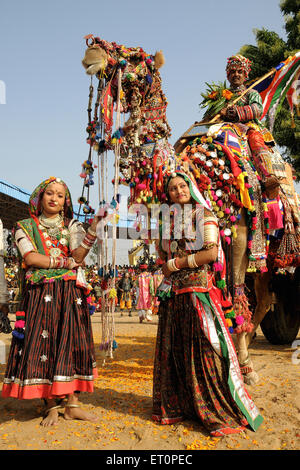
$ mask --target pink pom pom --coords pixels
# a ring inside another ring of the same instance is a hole
[[[136,176],[134,180],[136,184],[137,183],[139,182],[139,178],[137,177]]]
[[[88,303],[91,303],[92,301],[92,299],[90,295],[89,297],[86,298],[88,299],[86,299]]]
[[[244,317],[241,315],[239,315],[235,318],[237,325],[242,325],[244,322]]]
[[[220,199],[219,201],[218,199],[217,204],[219,207],[222,207],[223,203]]]
[[[137,185],[137,189],[143,190],[146,189],[146,184],[144,183],[139,184]]]
[[[225,241],[226,241],[229,246],[231,242],[231,241],[230,237],[225,237]]]
[[[245,183],[245,187],[249,189],[250,187],[251,189],[251,185],[249,183]]]
[[[225,208],[224,211],[226,214],[230,214],[230,209],[229,208]]]
[[[248,241],[247,244],[248,248],[251,249],[252,245],[252,241]]]
[[[213,264],[214,270],[215,271],[222,271],[223,267],[223,266],[220,262],[216,262]]]
[[[225,233],[224,234],[224,230],[220,230],[220,236],[223,237],[224,237]]]
[[[17,320],[15,323],[15,328],[24,328],[25,326],[25,321],[23,320]]]
[[[158,178],[158,174],[156,173],[154,173],[153,176],[154,179],[157,179]]]
[[[257,217],[256,216],[252,218],[253,223],[256,224],[257,222]]]
[[[230,216],[230,220],[233,222],[237,221],[236,220],[236,218],[233,214],[233,216]]]
[[[142,163],[143,166],[146,166],[147,162],[144,160]]]

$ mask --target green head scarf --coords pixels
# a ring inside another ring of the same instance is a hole
[[[181,171],[175,171],[165,179],[165,194],[168,195],[168,187],[171,180],[172,179],[176,177],[180,177],[184,179],[184,181],[188,184],[191,196],[196,203],[200,204],[205,207],[208,211],[212,211],[210,204],[210,202],[206,200],[205,199],[199,190],[197,185],[193,177]]]

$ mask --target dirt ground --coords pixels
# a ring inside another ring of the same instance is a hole
[[[295,351],[291,346],[274,346],[267,342],[260,329],[251,349],[251,355],[256,369],[260,376],[260,382],[255,386],[247,386],[248,390],[264,418],[264,422],[256,433],[248,429],[240,435],[218,439],[209,437],[198,421],[187,421],[175,425],[163,426],[151,421],[153,363],[158,317],[154,315],[152,323],[139,323],[137,313],[132,317],[115,315],[115,325],[117,346],[113,359],[106,359],[104,365],[102,354],[99,349],[101,334],[101,325],[100,316],[97,312],[92,318],[99,376],[96,381],[94,394],[80,394],[83,407],[98,415],[98,422],[66,421],[61,415],[58,425],[50,428],[44,428],[40,426],[43,407],[42,400],[30,400],[0,399],[0,450],[164,450],[185,451],[190,450],[300,450],[300,396],[299,389],[300,351]],[[9,345],[11,335],[0,334],[0,340]],[[5,370],[5,364],[0,364],[1,389]]]

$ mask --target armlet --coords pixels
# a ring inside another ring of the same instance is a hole
[[[209,248],[205,248],[208,244],[217,245],[218,245],[218,238],[219,234],[218,225],[215,219],[211,217],[209,217],[205,219],[204,226],[204,242],[203,246],[206,250],[207,249]]]

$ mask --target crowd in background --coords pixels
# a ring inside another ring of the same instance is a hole
[[[120,311],[122,316],[125,311],[132,317],[132,310],[139,310],[143,309],[141,299],[145,295],[144,289],[150,290],[147,294],[151,299],[151,314],[156,314],[158,309],[158,304],[155,297],[154,285],[150,282],[149,286],[141,288],[140,277],[148,273],[151,280],[154,274],[161,273],[159,268],[155,263],[151,263],[145,267],[145,264],[136,266],[126,265],[117,265],[115,268],[115,285],[117,297],[116,298],[116,308]],[[102,292],[107,289],[109,279],[113,278],[113,269],[111,265],[106,268],[100,268],[96,265],[86,268],[86,277],[91,289],[90,293],[96,306],[96,310],[101,310]],[[140,314],[140,323],[145,319],[150,320],[150,316]]]

